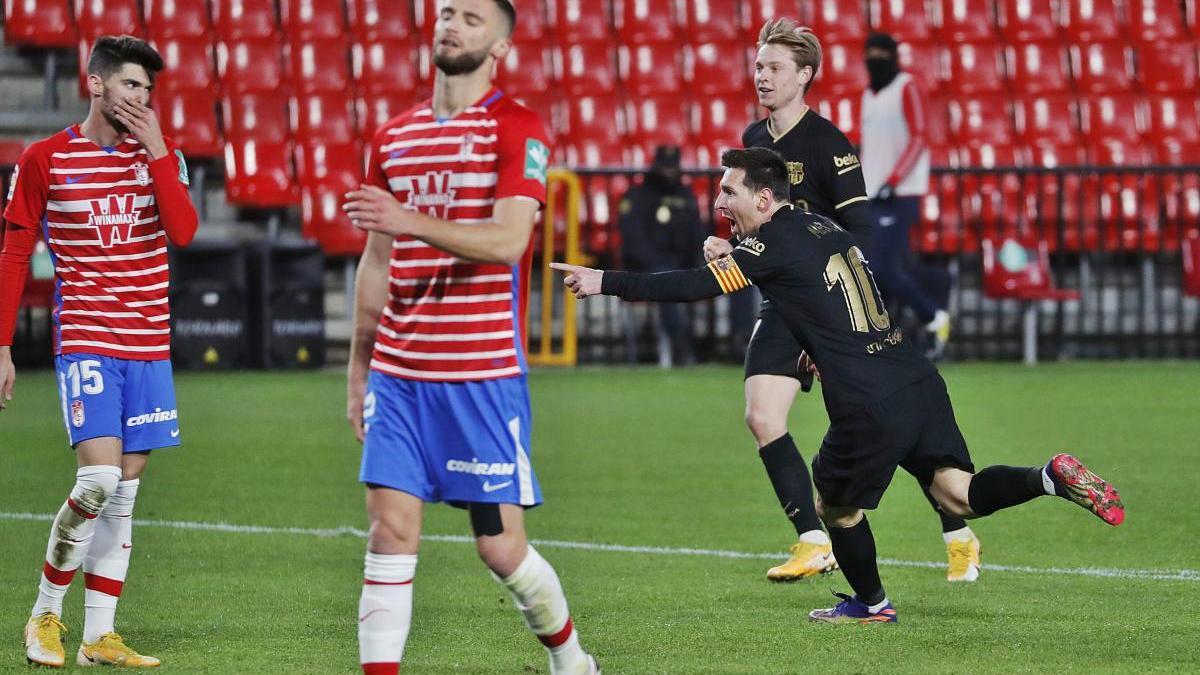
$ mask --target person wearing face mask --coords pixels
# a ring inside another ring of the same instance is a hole
[[[658,146],[655,152],[653,163],[642,183],[631,187],[623,196],[619,204],[618,224],[621,234],[622,265],[625,270],[640,272],[654,272],[690,266],[699,260],[703,236],[699,230],[699,207],[695,196],[680,179],[680,149],[676,146]],[[684,307],[674,303],[658,304],[658,321],[656,325],[659,365],[664,367],[693,361],[692,341]],[[636,360],[636,341],[630,321],[627,337],[630,358]]]
[[[920,200],[928,188],[930,159],[925,137],[925,121],[921,93],[913,77],[899,68],[897,42],[889,34],[875,33],[868,37],[864,53],[870,84],[862,95],[861,146],[864,179],[870,200],[871,217],[875,224],[870,255],[877,279],[886,298],[909,307],[915,312],[931,336],[930,358],[940,357],[950,333],[950,318],[946,310],[951,282],[950,275],[944,268],[920,265],[914,258],[909,243],[909,230],[919,215]]]

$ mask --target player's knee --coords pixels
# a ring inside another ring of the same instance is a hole
[[[400,515],[392,513],[372,514],[368,534],[368,549],[377,553],[400,554],[409,554],[416,553],[419,543],[419,532]]]
[[[477,551],[480,558],[488,568],[502,578],[510,575],[519,567],[525,556],[529,547],[524,538],[513,533],[505,532],[496,536],[476,537]]]
[[[843,528],[849,528],[855,526],[861,521],[863,513],[861,509],[850,507],[822,507],[818,512],[821,519],[828,527]]]
[[[75,484],[71,491],[70,497],[72,502],[77,509],[92,515],[100,513],[116,491],[122,474],[119,467],[105,465],[84,466],[78,470]]]
[[[971,509],[969,503],[967,494],[964,490],[961,494],[953,490],[948,491],[932,492],[942,511],[949,515],[964,518],[971,518],[976,516]]]
[[[748,402],[745,413],[745,423],[758,442],[760,446],[764,445],[787,433],[786,415],[781,418],[777,413],[763,406]]]

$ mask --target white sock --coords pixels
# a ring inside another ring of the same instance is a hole
[[[116,488],[121,476],[121,469],[115,466],[94,465],[78,468],[75,483],[66,502],[60,508],[52,525],[42,574],[39,585],[39,594],[32,611],[33,616],[49,612],[62,616],[62,601],[78,568],[83,561],[94,534],[97,516],[103,509]]]
[[[502,579],[492,575],[511,592],[515,604],[524,618],[527,625],[548,650],[550,661],[550,671],[552,675],[585,674],[590,671],[590,661],[580,645],[570,617],[567,602],[557,575],[552,566],[540,556],[533,547],[529,546],[524,560],[508,578]]]
[[[967,526],[956,530],[943,533],[944,543],[948,545],[951,541],[968,540],[974,538],[973,531]]]
[[[1057,494],[1054,482],[1051,478],[1048,473],[1047,467],[1044,466],[1041,471],[1041,475],[1043,487],[1046,494],[1052,496],[1056,496]]]
[[[826,531],[819,529],[804,532],[798,539],[803,542],[818,545],[830,545],[831,542]]]
[[[364,672],[369,672],[365,664],[379,664],[370,670],[384,671],[385,667],[401,661],[411,624],[412,612],[413,582],[418,556],[403,554],[383,554],[367,552],[365,557],[364,584],[360,599],[358,636],[360,652],[360,664],[364,664]]]
[[[888,602],[886,596],[881,602],[874,605],[870,605],[868,609],[873,614],[878,613],[887,606]]]
[[[118,602],[128,570],[132,545],[132,515],[140,481],[136,479],[118,483],[116,490],[97,519],[94,537],[83,563],[85,582],[85,617],[82,640],[87,643],[93,643],[106,633],[114,631],[115,614]]]

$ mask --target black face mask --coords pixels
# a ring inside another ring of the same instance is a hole
[[[877,92],[892,82],[899,73],[899,67],[896,61],[892,59],[874,58],[870,58],[866,60],[866,66],[869,76],[869,80],[870,86],[873,91]]]

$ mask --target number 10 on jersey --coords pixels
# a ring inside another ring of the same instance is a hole
[[[860,332],[867,332],[873,328],[877,330],[886,330],[890,328],[890,319],[883,305],[872,275],[864,265],[865,259],[860,249],[853,245],[846,254],[836,253],[829,257],[824,273],[827,290],[831,291],[840,284],[854,330]]]

